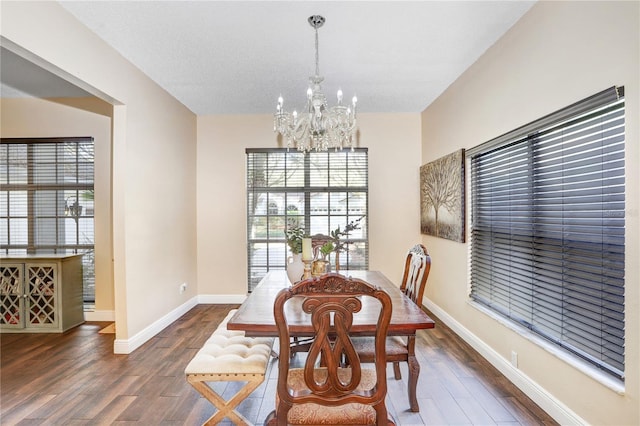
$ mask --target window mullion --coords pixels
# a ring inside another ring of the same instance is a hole
[[[31,219],[35,217],[35,196],[33,187],[34,183],[34,178],[33,165],[35,162],[34,155],[34,148],[32,144],[27,144],[27,185],[33,189],[27,190],[27,215],[29,219],[27,222],[28,231],[27,232],[27,254],[35,254],[35,221]]]
[[[310,189],[311,181],[311,164],[310,157],[306,152],[304,155],[304,211],[305,213],[304,218],[305,230],[305,234],[310,234],[311,220],[311,187]]]

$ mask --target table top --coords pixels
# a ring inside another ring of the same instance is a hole
[[[285,271],[270,271],[263,279],[240,307],[237,312],[229,321],[227,325],[229,330],[244,330],[247,336],[268,336],[277,337],[277,329],[273,313],[273,307],[277,294],[282,288],[289,287],[290,283]],[[388,335],[415,335],[416,330],[434,328],[434,321],[393,283],[379,271],[339,271],[343,275],[361,279],[386,291],[391,296],[393,312],[388,331]],[[354,321],[352,334],[370,335],[374,333],[377,319],[380,308],[376,301],[364,299],[362,310]],[[287,307],[287,318],[292,336],[310,336],[314,334],[309,322],[308,315],[304,313],[300,307],[302,299],[292,300]]]

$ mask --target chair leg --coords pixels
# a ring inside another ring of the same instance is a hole
[[[393,362],[394,374],[395,379],[397,380],[401,380],[402,377],[401,376],[400,366],[399,362]]]
[[[419,406],[416,395],[418,378],[420,370],[420,366],[415,356],[409,356],[408,361],[409,370],[408,387],[408,393],[410,405],[410,411],[415,412],[419,412]]]
[[[420,371],[420,366],[415,354],[415,335],[408,337],[407,341],[408,357],[408,368],[409,372],[408,383],[408,394],[410,406],[410,410],[413,412],[419,412],[419,406],[416,393],[417,389],[417,384]]]

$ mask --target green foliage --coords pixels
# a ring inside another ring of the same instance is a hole
[[[80,193],[83,200],[92,201],[94,200],[94,190],[85,190]]]
[[[330,241],[328,241],[321,246],[320,251],[325,259],[335,248],[334,244]]]
[[[304,229],[299,227],[293,227],[288,229],[285,231],[287,243],[293,255],[294,254],[300,254],[302,251],[302,239],[304,236]]]

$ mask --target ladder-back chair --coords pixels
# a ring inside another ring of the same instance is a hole
[[[401,380],[400,362],[407,362],[409,374],[408,381],[408,394],[411,412],[419,412],[419,406],[416,395],[417,383],[420,370],[419,364],[415,358],[408,357],[410,353],[415,353],[415,337],[392,336],[387,339],[386,352],[387,362],[392,362],[394,367],[394,375],[396,380]],[[423,244],[416,244],[408,251],[405,261],[404,272],[400,288],[417,306],[422,306],[422,301],[431,265],[431,258]],[[361,362],[373,362],[374,356],[374,350],[373,341],[369,338],[356,338],[354,343]]]

